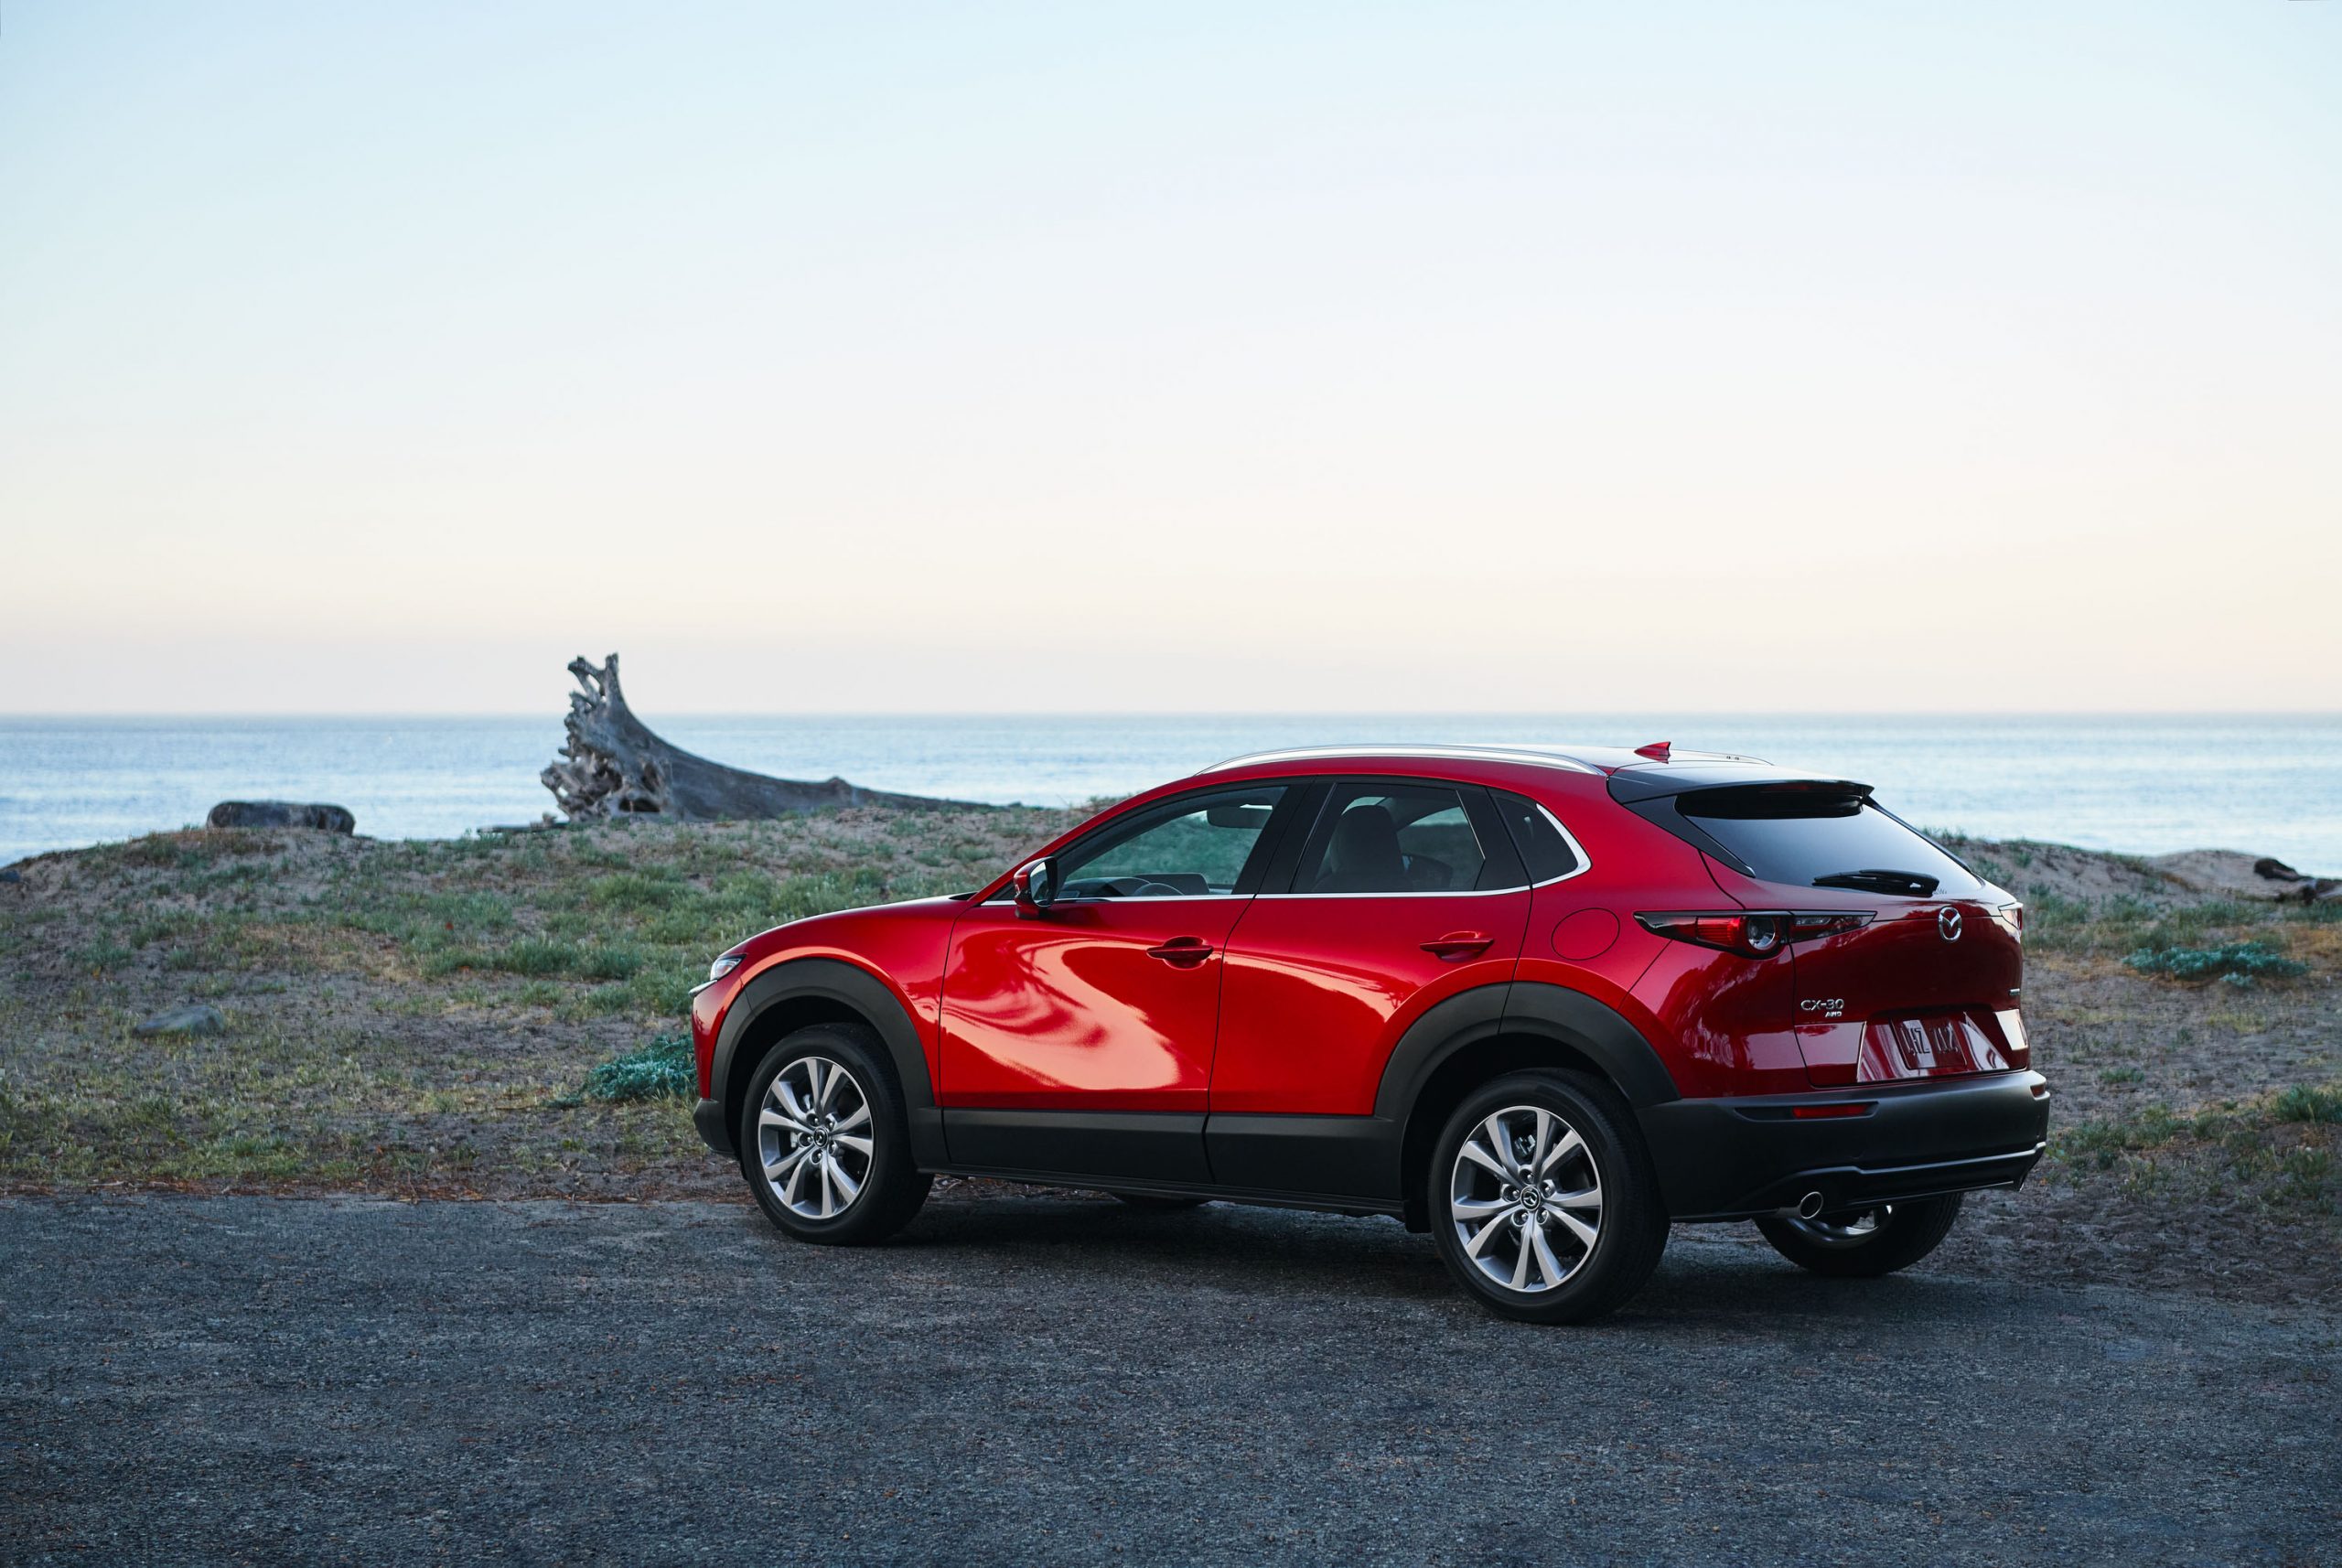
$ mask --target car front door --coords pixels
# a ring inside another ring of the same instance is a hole
[[[1267,886],[1244,909],[1229,940],[1220,1029],[1211,1089],[1211,1158],[1222,1179],[1236,1185],[1289,1186],[1305,1178],[1279,1175],[1301,1146],[1326,1148],[1338,1127],[1294,1120],[1370,1115],[1384,1067],[1400,1035],[1430,1007],[1469,990],[1509,983],[1520,950],[1531,897],[1519,854],[1486,791],[1476,786],[1429,779],[1344,779],[1311,792],[1323,801],[1297,853],[1278,855]],[[1361,1191],[1349,1177],[1328,1169],[1317,1191]]]
[[[1039,918],[1025,918],[1008,894],[972,908],[955,923],[943,983],[940,1101],[952,1160],[962,1167],[1206,1182],[1202,1144],[1227,939],[1261,874],[1269,827],[1288,789],[1273,783],[1198,791],[1133,810],[1106,822],[1058,856],[1058,897]]]

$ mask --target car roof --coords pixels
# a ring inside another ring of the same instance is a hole
[[[1243,768],[1295,762],[1338,762],[1351,759],[1374,760],[1479,761],[1544,767],[1587,774],[1608,774],[1623,768],[1689,763],[1763,766],[1761,759],[1732,754],[1681,750],[1657,757],[1626,747],[1458,744],[1447,743],[1423,745],[1372,743],[1308,746],[1258,753],[1226,759],[1202,770],[1198,777]]]
[[[1537,768],[1606,780],[1608,796],[1623,802],[1723,787],[1782,783],[1823,784],[1867,794],[1870,787],[1858,781],[1799,768],[1777,767],[1758,758],[1735,754],[1675,749],[1658,742],[1645,748],[1451,744],[1430,745],[1370,744],[1311,746],[1248,755],[1219,763],[1192,777],[1198,781],[1218,775],[1256,771],[1265,777],[1299,771],[1372,771],[1378,764],[1476,764],[1498,768]]]

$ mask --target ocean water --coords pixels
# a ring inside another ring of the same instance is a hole
[[[843,777],[868,787],[988,801],[1060,805],[1131,792],[1237,754],[1292,746],[1361,741],[1568,742],[1632,746],[1665,738],[1680,746],[1734,751],[1870,781],[1891,808],[1924,826],[1997,837],[2028,837],[2142,854],[2215,846],[2277,855],[2306,872],[2342,873],[2342,715],[2164,716],[1397,715],[659,717],[656,726],[673,743],[732,765],[794,778]],[[199,823],[214,801],[234,798],[333,801],[354,811],[360,833],[384,837],[449,837],[487,825],[532,821],[553,805],[536,776],[564,741],[559,714],[516,718],[0,718],[0,861]]]

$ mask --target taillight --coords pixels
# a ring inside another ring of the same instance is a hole
[[[1801,940],[1857,929],[1870,923],[1875,916],[1870,911],[1808,911],[1791,915],[1793,940]]]
[[[1789,943],[1860,928],[1875,918],[1871,911],[1738,911],[1724,912],[1694,911],[1660,911],[1638,913],[1637,919],[1653,933],[1756,959],[1767,958]]]
[[[1763,958],[1780,949],[1786,937],[1787,917],[1778,914],[1745,912],[1719,913],[1673,911],[1639,913],[1636,918],[1648,929],[1662,936],[1755,958]]]

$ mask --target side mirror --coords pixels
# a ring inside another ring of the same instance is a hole
[[[1043,857],[1018,868],[1012,878],[1017,912],[1023,918],[1039,918],[1056,900],[1058,884],[1057,863],[1053,857]]]

